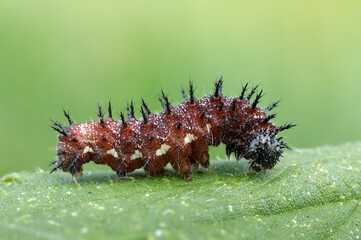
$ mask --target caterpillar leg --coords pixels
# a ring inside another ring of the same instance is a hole
[[[209,148],[206,142],[199,142],[201,143],[197,143],[195,147],[194,146],[191,155],[191,160],[192,162],[196,162],[197,161],[202,167],[207,168],[210,166],[209,157],[209,152],[208,154]]]
[[[191,171],[190,170],[188,171],[183,174],[183,176],[186,181],[190,181],[193,177]]]
[[[173,168],[174,169],[181,175],[185,178],[184,179],[188,181],[192,179],[193,177],[191,171],[192,164],[190,159],[188,158],[184,158],[179,160],[175,160],[173,157],[172,160],[170,162]]]
[[[81,170],[76,172],[72,173],[72,177],[74,178],[81,177],[83,175],[82,168]]]
[[[83,171],[81,163],[78,163],[71,165],[68,167],[69,171],[71,174],[73,178],[81,177],[83,175]]]
[[[209,155],[208,150],[204,151],[194,154],[196,155],[195,158],[201,165],[202,167],[207,168],[210,166]]]
[[[146,173],[150,175],[150,176],[154,176],[158,175],[162,176],[166,174],[167,170],[163,168],[160,169],[155,171],[150,169],[147,167],[144,168],[144,169]]]
[[[119,180],[125,180],[126,178],[126,172],[121,170],[117,171],[116,170],[117,177],[118,175]]]
[[[161,175],[162,176],[166,174],[167,170],[163,168],[160,169],[160,170],[155,173],[155,175]]]
[[[145,172],[151,176],[159,175],[163,175],[167,172],[166,171],[164,168],[168,163],[169,162],[168,157],[167,155],[162,155],[154,158],[148,157],[149,158],[144,158],[144,163],[143,167]]]

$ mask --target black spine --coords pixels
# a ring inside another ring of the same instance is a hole
[[[262,94],[263,91],[261,90],[257,95],[254,101],[251,106],[252,109],[255,109],[257,105],[258,104],[260,99],[263,95]]]
[[[277,132],[280,132],[291,128],[297,126],[294,124],[286,124],[288,125],[284,125],[280,127],[275,128],[277,129]]]
[[[142,104],[144,108],[147,115],[150,115],[151,113],[151,112],[148,107],[143,98],[142,99]]]
[[[171,105],[168,98],[163,91],[162,89],[161,93],[162,91],[162,98],[164,99],[167,112],[167,114],[171,114]]]
[[[69,115],[69,111],[68,113],[64,110],[63,109],[64,114],[66,117],[70,125],[72,125],[74,123],[70,117]]]
[[[190,81],[189,84],[189,89],[190,103],[193,104],[194,104],[195,100],[194,95],[194,89],[192,81]]]
[[[99,118],[101,126],[104,127],[105,127],[104,116],[104,114],[99,102],[98,103],[98,116],[100,119]]]
[[[278,103],[279,105],[280,100],[277,101],[269,105],[265,110],[265,112],[267,112],[271,110],[275,107],[277,107]]]
[[[246,92],[248,87],[248,83],[247,82],[245,86],[243,86],[241,95],[240,95],[239,99],[242,100],[243,100],[245,92]]]
[[[219,97],[222,92],[223,79],[223,75],[219,80],[215,82],[214,96],[217,97]]]
[[[144,110],[143,106],[141,106],[141,113],[143,117],[144,121],[144,122],[148,122],[147,115],[145,111]]]
[[[53,126],[49,126],[52,128],[56,131],[62,134],[67,137],[68,135],[65,131],[57,128]]]
[[[268,116],[264,119],[263,118],[263,123],[268,123],[270,120],[275,118],[276,116],[276,114],[272,114]]]
[[[123,125],[125,125],[126,124],[125,119],[123,112],[120,112],[120,117]]]
[[[132,100],[130,104],[130,106],[127,102],[127,107],[128,119],[133,119],[135,118],[134,109],[134,104]]]
[[[166,110],[166,106],[164,102],[162,97],[160,95],[158,91],[158,98],[164,110],[165,108]]]
[[[182,85],[181,87],[181,91],[185,102],[186,100],[187,102],[188,98],[184,89]]]
[[[257,85],[253,88],[252,88],[251,92],[247,95],[245,99],[249,101],[249,100],[255,92],[258,87],[258,85]]]
[[[109,118],[112,119],[112,108],[111,103],[109,100],[108,108]]]

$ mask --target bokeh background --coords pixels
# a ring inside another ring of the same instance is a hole
[[[50,118],[66,123],[61,109],[67,109],[76,123],[96,119],[96,105],[98,100],[105,106],[110,98],[117,114],[126,107],[126,101],[134,100],[139,110],[139,98],[144,96],[153,110],[162,110],[157,98],[157,91],[164,88],[173,103],[181,102],[180,85],[187,85],[190,78],[194,81],[197,96],[201,97],[212,90],[214,81],[223,74],[225,80],[224,93],[229,96],[239,94],[243,83],[260,84],[266,93],[260,106],[266,106],[274,100],[282,100],[276,111],[279,117],[273,122],[280,124],[294,122],[300,125],[284,135],[293,148],[307,148],[329,144],[333,145],[360,140],[361,98],[361,0],[341,1],[323,0],[289,1],[285,0],[267,1],[254,0],[250,1],[112,1],[26,1],[0,0],[0,100],[1,160],[0,175],[11,171],[34,170],[37,166],[49,171],[48,163],[54,159],[57,142],[56,132],[50,129]],[[223,147],[213,151],[212,157],[225,157]]]

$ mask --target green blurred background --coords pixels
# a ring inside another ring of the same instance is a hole
[[[54,159],[57,142],[56,132],[50,129],[50,118],[66,123],[61,108],[68,109],[76,123],[96,119],[96,104],[98,100],[105,106],[110,98],[117,113],[124,109],[126,102],[133,99],[138,107],[141,95],[147,100],[153,110],[162,110],[156,95],[161,88],[168,93],[173,103],[181,102],[180,85],[186,85],[190,78],[195,82],[197,98],[212,91],[214,81],[223,74],[225,80],[224,93],[229,96],[240,94],[242,83],[260,84],[266,93],[260,106],[266,106],[274,100],[282,99],[280,107],[276,111],[279,117],[273,122],[279,124],[294,122],[300,125],[284,135],[293,148],[305,148],[360,140],[361,41],[361,1],[286,1],[165,1],[28,1],[0,0],[0,35],[1,163],[0,176],[9,171],[32,170],[37,166],[49,171],[48,163]],[[212,158],[225,156],[223,147],[213,151]]]

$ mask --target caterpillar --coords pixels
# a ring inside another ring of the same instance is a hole
[[[77,124],[70,118],[69,113],[63,110],[70,126],[66,127],[58,122],[51,120],[55,124],[51,127],[59,133],[58,138],[57,159],[51,163],[55,165],[50,173],[60,169],[69,173],[74,177],[82,176],[82,165],[91,161],[97,164],[105,164],[115,171],[119,179],[124,179],[128,173],[140,168],[144,168],[145,172],[152,176],[166,173],[165,166],[169,163],[187,181],[192,179],[192,168],[202,167],[206,168],[210,166],[208,149],[210,145],[217,146],[221,143],[225,143],[228,159],[233,152],[237,161],[242,157],[248,160],[250,168],[257,172],[268,169],[272,169],[279,160],[285,148],[290,148],[277,134],[295,126],[294,124],[286,124],[277,128],[270,121],[275,118],[276,114],[266,114],[277,106],[279,101],[274,102],[264,109],[257,107],[262,95],[262,90],[256,94],[254,99],[251,103],[251,98],[255,93],[258,85],[252,88],[247,95],[248,83],[243,86],[239,97],[227,97],[222,94],[223,78],[220,78],[215,84],[213,93],[199,99],[195,98],[193,83],[189,82],[189,92],[188,96],[182,86],[181,90],[184,101],[177,106],[172,106],[166,94],[162,90],[158,97],[164,111],[157,113],[152,113],[142,97],[141,102],[141,119],[135,118],[133,101],[127,104],[127,118],[120,112],[120,121],[113,120],[112,107],[110,101],[108,107],[108,118],[105,117],[102,108],[98,102],[98,114],[99,120]]]

